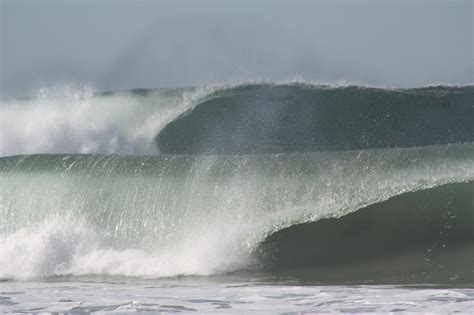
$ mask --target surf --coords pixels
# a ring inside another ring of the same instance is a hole
[[[321,84],[298,82],[247,82],[191,88],[177,88],[150,90],[142,89],[98,93],[89,88],[75,89],[70,87],[43,89],[30,98],[0,100],[0,156],[42,153],[122,154],[141,155],[172,154],[252,154],[352,150],[395,147],[412,147],[474,141],[472,130],[472,100],[474,96],[474,86],[433,86],[409,89],[399,89],[364,86]]]
[[[286,259],[276,257],[268,245],[287,231],[312,222],[316,224],[325,220],[342,220],[369,207],[371,213],[386,212],[405,217],[401,222],[410,226],[420,225],[420,232],[427,222],[413,222],[408,211],[384,203],[391,198],[419,192],[417,202],[436,204],[437,193],[424,195],[420,192],[443,187],[453,187],[452,198],[461,199],[462,210],[455,207],[458,203],[447,200],[441,210],[435,210],[424,219],[429,220],[450,214],[472,218],[471,203],[466,204],[466,188],[472,190],[474,145],[467,143],[419,147],[301,153],[247,155],[168,155],[146,156],[59,154],[22,155],[0,158],[0,278],[5,279],[25,279],[63,275],[115,275],[149,277],[166,277],[184,275],[216,275],[246,270],[264,270]],[[458,225],[439,228],[441,232],[457,231],[472,230],[471,221],[462,219]],[[458,241],[446,242],[449,250],[459,245],[473,243],[472,233],[467,233]],[[384,252],[367,243],[370,259],[382,258]],[[362,239],[361,247],[370,238],[383,237],[381,229]],[[454,270],[435,280],[448,282],[459,270]],[[331,250],[323,257],[327,261],[337,260],[338,254]],[[294,246],[299,246],[300,242],[290,234],[285,238]],[[429,239],[419,247],[429,249],[437,240]],[[303,260],[288,267],[308,267]],[[472,256],[472,247],[467,246],[463,255]],[[327,245],[338,244],[328,235]],[[424,260],[430,253],[422,251],[424,255],[414,257]],[[354,253],[354,259],[364,261],[359,253]],[[321,268],[321,262],[309,266]],[[390,270],[390,262],[386,262],[385,269]],[[374,279],[384,279],[384,273]]]
[[[153,139],[164,126],[188,109],[192,107],[214,89],[214,87],[147,90],[139,89],[135,90],[97,93],[93,89],[86,87],[78,89],[67,86],[40,90],[34,97],[0,100],[0,156],[41,153],[124,154],[141,154],[151,155],[159,153]]]

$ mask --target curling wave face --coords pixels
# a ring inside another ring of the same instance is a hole
[[[329,218],[344,218],[368,206],[378,204],[378,211],[387,211],[396,217],[399,210],[390,203],[386,206],[382,203],[392,197],[441,186],[465,183],[470,191],[474,177],[474,144],[458,144],[407,148],[264,155],[217,156],[213,155],[192,156],[32,155],[0,158],[0,279],[43,277],[61,274],[106,274],[152,277],[219,274],[242,269],[271,268],[276,264],[285,267],[285,260],[274,256],[271,250],[263,250],[264,244],[275,244],[278,231],[307,222],[317,222]],[[466,193],[452,193],[440,209],[421,219],[444,221],[437,216],[458,215],[462,220],[449,219],[450,227],[434,225],[441,232],[457,231],[463,237],[446,239],[444,244],[451,249],[464,244],[473,244],[474,238],[465,229],[472,230],[472,202],[466,201]],[[459,278],[472,280],[472,270],[464,265],[448,272],[439,281]],[[429,259],[427,250],[444,239],[431,238],[421,245],[423,254],[416,259]],[[353,253],[359,262],[367,258],[379,258],[376,246],[367,244],[375,250],[369,256]],[[370,236],[361,236],[361,246],[372,237],[383,237],[383,227]],[[435,194],[419,195],[430,204],[436,203]],[[472,246],[462,248],[461,257],[472,257]],[[326,235],[329,244],[337,245],[337,232],[332,241],[331,234]],[[420,233],[432,229],[421,222]],[[405,245],[402,240],[395,246],[408,246],[412,243],[409,237]],[[421,274],[427,271],[422,268],[411,272]],[[309,256],[319,260],[313,251]],[[410,215],[405,209],[400,216]],[[405,222],[421,218],[405,218]],[[321,248],[319,239],[314,247]],[[465,200],[453,202],[452,198]],[[379,278],[387,277],[383,272]],[[416,223],[406,225],[412,228]]]

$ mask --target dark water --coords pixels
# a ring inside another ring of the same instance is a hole
[[[450,184],[430,189],[398,195],[380,203],[374,204],[337,219],[333,218],[321,220],[317,222],[298,224],[274,233],[261,244],[258,251],[267,271],[285,274],[291,274],[308,281],[339,283],[421,283],[474,284],[474,230],[472,225],[474,221],[473,200],[474,182]]]
[[[472,142],[474,138],[472,126],[474,91],[473,86],[459,87],[433,87],[417,89],[391,90],[360,87],[344,87],[340,88],[324,87],[301,84],[285,85],[262,85],[239,86],[216,92],[164,128],[157,136],[156,141],[161,152],[173,154],[223,154],[300,152],[313,151],[344,150],[395,147],[408,147],[465,142]]]

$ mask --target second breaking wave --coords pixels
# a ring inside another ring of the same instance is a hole
[[[35,98],[6,100],[0,102],[0,156],[41,153],[72,153],[131,154],[152,155],[161,153],[174,154],[247,154],[347,150],[393,147],[409,147],[474,141],[472,130],[472,100],[474,96],[473,86],[448,87],[438,86],[414,89],[389,89],[353,86],[328,86],[298,82],[294,83],[253,83],[190,88],[94,93],[90,90],[58,89],[41,90]]]

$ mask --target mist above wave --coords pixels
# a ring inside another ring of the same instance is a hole
[[[67,88],[41,90],[35,98],[16,99],[0,102],[0,156],[40,153],[88,153],[121,154],[157,154],[158,150],[153,140],[157,132],[178,115],[193,105],[195,101],[208,93],[210,89],[177,89],[169,90],[127,91],[95,94],[89,89],[78,90]]]

